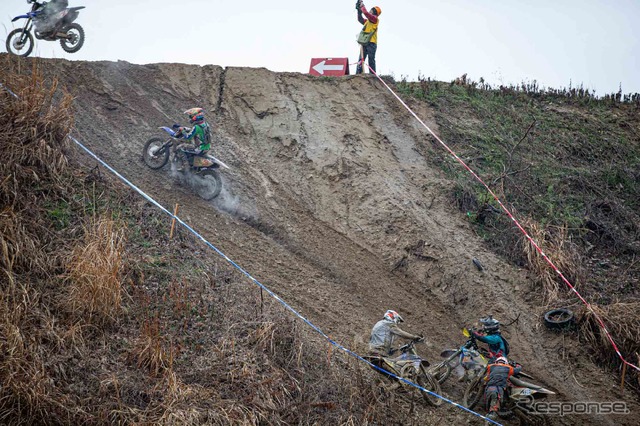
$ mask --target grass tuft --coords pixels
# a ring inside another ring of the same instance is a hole
[[[120,313],[123,294],[123,289],[121,284],[122,276],[125,239],[125,229],[122,225],[107,217],[99,219],[85,231],[85,241],[78,246],[72,251],[69,263],[68,279],[69,283],[66,301],[69,310],[78,318],[84,318],[89,322],[97,322],[101,324],[115,321]]]

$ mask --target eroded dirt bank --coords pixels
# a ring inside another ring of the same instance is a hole
[[[429,157],[438,149],[420,126],[374,78],[350,77],[338,80],[320,79],[298,74],[274,73],[264,69],[205,67],[175,64],[133,65],[127,63],[44,61],[49,71],[56,74],[76,97],[76,136],[131,181],[168,207],[180,204],[181,216],[213,243],[315,323],[349,347],[362,351],[371,326],[387,308],[399,310],[408,321],[407,329],[425,333],[431,343],[421,350],[431,359],[436,359],[441,349],[462,343],[459,329],[489,312],[506,322],[519,319],[504,330],[511,343],[513,356],[560,393],[561,400],[606,401],[622,399],[616,379],[592,364],[576,340],[551,333],[542,327],[534,290],[525,271],[513,267],[486,249],[447,196],[450,183],[429,162]],[[206,203],[175,182],[167,168],[160,171],[148,170],[141,161],[141,148],[148,138],[159,134],[156,127],[184,121],[181,111],[193,106],[204,106],[214,127],[214,153],[233,168],[224,174],[225,192],[213,203]],[[552,419],[559,424],[637,424],[634,414],[626,416],[581,416]],[[437,132],[430,111],[423,108],[418,113]],[[480,273],[470,261],[475,257],[481,260],[486,269]],[[627,400],[632,412],[639,412],[635,402]]]

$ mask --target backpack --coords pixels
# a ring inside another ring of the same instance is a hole
[[[205,140],[201,142],[204,144],[207,145],[211,143],[211,131],[210,127],[208,123],[205,123],[203,130]]]
[[[508,341],[501,335],[502,336],[500,336],[503,342],[505,348],[504,352],[504,356],[508,356],[510,351],[510,349]]]

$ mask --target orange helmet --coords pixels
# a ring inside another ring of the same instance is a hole
[[[380,16],[381,14],[381,8],[377,6],[373,7],[373,9],[375,9],[377,13],[377,16]]]

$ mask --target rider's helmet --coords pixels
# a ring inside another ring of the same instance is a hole
[[[194,108],[189,109],[183,113],[189,116],[190,123],[193,124],[202,124],[204,121],[204,111],[203,109],[198,107],[194,107]]]
[[[480,323],[482,324],[483,328],[483,332],[485,332],[488,334],[495,334],[500,332],[500,325],[499,321],[495,320],[491,315],[488,316],[480,319]]]
[[[397,324],[397,323],[405,321],[403,319],[396,311],[392,310],[387,310],[384,315],[384,318],[388,320],[392,321]]]
[[[381,8],[377,6],[373,7],[372,9],[376,11],[376,16],[380,16],[381,12]]]
[[[506,357],[502,356],[501,356],[496,359],[495,363],[504,364],[508,364],[508,361]]]

